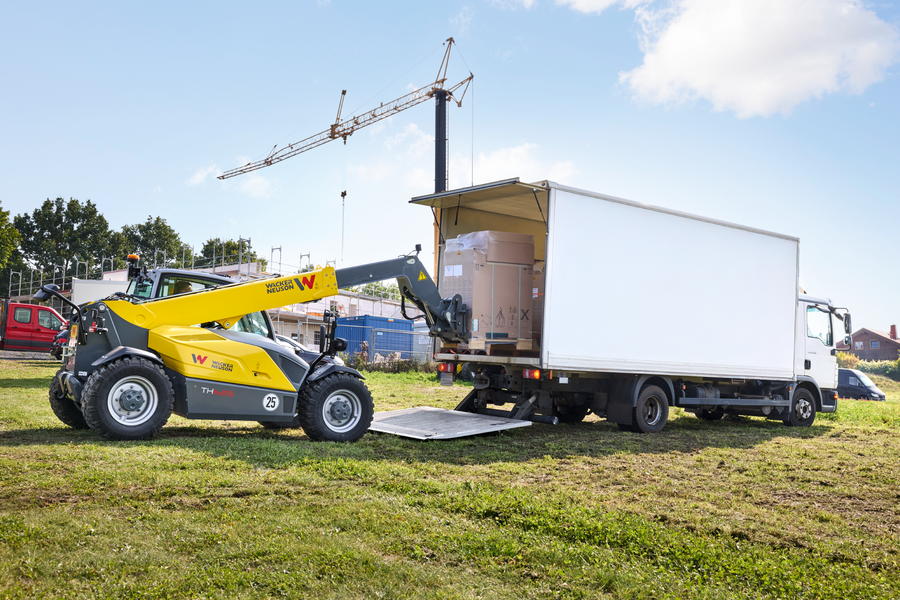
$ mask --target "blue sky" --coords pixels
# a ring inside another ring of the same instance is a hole
[[[898,149],[900,134],[900,8],[894,3],[841,0],[535,0],[368,3],[312,2],[5,3],[0,28],[0,166],[0,202],[15,215],[34,210],[45,198],[72,197],[95,202],[115,229],[159,214],[194,246],[211,237],[248,238],[264,256],[280,245],[285,272],[308,252],[314,264],[336,259],[341,267],[393,257],[422,242],[431,258],[431,212],[407,205],[410,197],[432,192],[434,110],[430,101],[354,134],[345,145],[337,141],[257,172],[222,182],[214,174],[265,156],[274,145],[294,142],[325,129],[334,120],[341,89],[348,89],[343,116],[384,103],[434,80],[447,36],[457,41],[448,72],[453,83],[474,72],[474,85],[450,117],[451,187],[512,177],[543,179],[800,237],[802,286],[852,309],[855,325],[884,330],[900,320]],[[724,291],[712,273],[701,289]],[[342,245],[341,190],[348,192]]]

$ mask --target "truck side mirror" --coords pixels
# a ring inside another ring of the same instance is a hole
[[[845,313],[843,320],[845,333],[849,335],[850,334],[852,333],[851,322],[851,317],[849,313]]]
[[[844,339],[844,345],[850,347],[852,343],[852,338],[850,335],[846,335]]]
[[[58,292],[59,288],[56,284],[48,284],[43,286],[34,294],[33,299],[42,302],[48,300],[52,297],[53,293],[51,292]]]

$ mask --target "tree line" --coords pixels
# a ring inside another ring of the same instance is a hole
[[[246,241],[241,250],[238,241],[209,238],[196,253],[162,217],[149,215],[144,222],[122,226],[119,230],[111,229],[106,219],[93,202],[57,198],[46,200],[32,212],[13,216],[0,205],[0,296],[16,295],[21,284],[23,295],[31,282],[35,288],[41,279],[46,283],[54,280],[58,282],[77,277],[84,279],[98,279],[102,272],[125,268],[127,254],[139,254],[142,265],[184,268],[212,266],[214,257],[216,264],[235,264],[242,249],[244,261],[253,262],[259,258]]]

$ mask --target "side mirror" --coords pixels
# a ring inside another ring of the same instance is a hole
[[[42,302],[48,300],[53,296],[53,292],[58,292],[59,288],[56,284],[48,284],[43,286],[34,294],[33,299],[37,301]]]
[[[335,353],[340,352],[345,352],[348,347],[348,343],[346,339],[340,338],[335,338],[332,349]]]
[[[843,320],[845,333],[849,335],[852,333],[851,321],[851,317],[849,313],[845,313]]]
[[[850,335],[846,335],[844,339],[844,343],[846,346],[851,347],[852,343],[852,338]]]

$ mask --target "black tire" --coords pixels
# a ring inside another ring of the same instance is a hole
[[[698,409],[695,411],[695,415],[702,420],[709,421],[717,421],[722,419],[725,415],[724,409],[720,407],[709,409]]]
[[[299,415],[295,415],[294,419],[290,422],[258,421],[258,423],[267,429],[273,430],[290,429],[300,428],[301,426],[299,418]]]
[[[346,373],[335,373],[310,384],[300,393],[298,415],[300,424],[309,438],[315,441],[354,442],[362,438],[371,424],[374,414],[374,405],[370,392],[361,380]]]
[[[639,433],[655,433],[661,431],[665,425],[668,415],[668,400],[662,389],[654,385],[648,385],[642,389],[633,412],[632,431]]]
[[[795,427],[807,427],[811,426],[815,419],[816,413],[815,401],[811,393],[807,390],[801,388],[794,393],[791,409],[788,415],[784,420],[785,425]]]
[[[161,367],[148,360],[134,357],[126,357],[107,364],[95,371],[88,379],[83,390],[82,401],[85,420],[92,430],[105,438],[113,440],[145,440],[151,438],[164,426],[172,412],[174,395],[172,384]]]
[[[557,417],[560,423],[572,424],[581,422],[589,412],[589,405],[586,403],[578,406],[568,405],[554,405],[553,416]]]
[[[63,389],[60,374],[65,371],[62,369],[56,373],[51,381],[49,392],[49,401],[51,408],[60,421],[66,425],[75,429],[88,429],[88,426],[79,407],[73,400],[68,397]]]
[[[471,369],[469,364],[464,363],[457,373],[456,378],[461,381],[468,382],[472,382],[474,379],[474,375]]]

